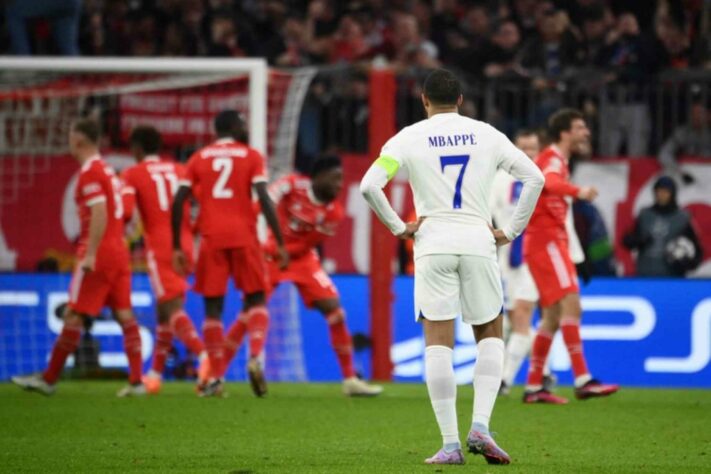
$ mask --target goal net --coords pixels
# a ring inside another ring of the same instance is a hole
[[[250,144],[267,155],[270,177],[274,179],[291,171],[295,152],[298,121],[304,97],[316,70],[309,69],[291,71],[269,70],[262,59],[228,60],[184,59],[80,59],[29,58],[25,59],[0,59],[0,269],[7,271],[34,271],[39,264],[43,270],[69,271],[72,264],[72,244],[78,234],[79,226],[72,200],[78,166],[67,154],[67,137],[71,122],[78,117],[94,117],[102,124],[102,153],[117,171],[132,164],[126,140],[135,125],[153,125],[162,133],[165,154],[184,161],[194,150],[213,140],[212,119],[220,111],[231,107],[244,113],[249,126]],[[38,277],[28,288],[0,288],[0,381],[19,371],[40,370],[44,365],[57,329],[47,292],[58,290],[49,276]],[[268,375],[274,380],[304,380],[305,372],[301,348],[298,308],[293,288],[285,285],[276,292],[270,303],[272,323],[266,351]],[[18,290],[34,291],[38,297],[36,307],[2,305],[2,294]],[[140,229],[131,229],[130,234],[134,271],[141,272],[145,267]],[[141,324],[152,331],[155,323],[151,305],[136,308]],[[244,356],[240,354],[228,373],[231,379],[244,378]],[[115,356],[99,358],[107,366],[122,366],[126,361],[117,350]],[[117,342],[99,335],[97,341],[102,351],[109,350]],[[190,314],[202,319],[202,304],[195,303]],[[144,359],[149,359],[153,341],[144,341]],[[226,312],[226,322],[232,319],[236,312]]]

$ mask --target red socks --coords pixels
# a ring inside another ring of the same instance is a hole
[[[124,348],[129,364],[129,383],[136,384],[141,382],[142,369],[141,342],[139,327],[134,317],[121,323],[124,339]]]
[[[240,312],[237,317],[237,318],[230,327],[225,337],[225,354],[224,352],[225,365],[227,368],[239,349],[241,345],[247,330],[246,318],[247,319],[246,313]]]
[[[225,345],[223,324],[221,320],[208,318],[204,321],[202,329],[205,342],[205,346],[209,359],[212,378],[223,378],[225,370],[224,347]]]
[[[256,307],[252,307],[246,314],[247,317],[246,326],[249,333],[249,357],[251,358],[258,357],[263,351],[265,345],[269,323],[269,314],[267,308],[264,306],[258,306]]]
[[[153,355],[152,370],[158,374],[162,374],[164,370],[167,356],[172,346],[173,333],[169,325],[164,323],[165,324],[159,324],[156,328],[156,346]]]
[[[193,354],[198,355],[204,351],[205,347],[197,332],[197,331],[192,321],[184,310],[180,309],[170,316],[170,325],[174,334],[187,348]]]
[[[251,358],[260,356],[264,349],[269,323],[269,314],[267,308],[263,306],[258,306],[252,308],[246,312],[241,312],[229,329],[225,338],[225,366],[228,366],[231,361],[242,344],[245,334],[249,332],[249,357]]]
[[[560,328],[570,357],[573,373],[576,378],[589,374],[586,360],[583,353],[580,332],[579,319],[563,316],[561,319]]]
[[[336,354],[339,366],[340,366],[343,378],[349,378],[355,376],[355,372],[353,360],[352,341],[351,336],[345,321],[345,311],[341,308],[338,309],[326,315],[326,320],[328,325],[331,344]]]
[[[67,357],[76,351],[79,344],[82,330],[81,326],[70,326],[65,323],[59,336],[55,342],[52,351],[48,366],[43,374],[44,381],[50,384],[56,383],[66,362]]]
[[[553,337],[549,332],[541,328],[538,331],[533,343],[531,351],[529,371],[526,384],[532,386],[541,386],[543,381],[543,369],[551,347]]]

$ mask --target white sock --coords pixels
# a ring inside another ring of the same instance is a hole
[[[506,350],[503,375],[503,381],[508,386],[512,386],[516,376],[519,371],[524,359],[528,356],[532,342],[531,336],[512,332],[506,345]]]
[[[425,367],[426,383],[433,410],[442,435],[444,446],[459,442],[456,408],[456,385],[452,361],[452,349],[448,347],[439,345],[426,346],[425,353]]]
[[[502,339],[490,337],[483,339],[477,343],[478,350],[478,354],[474,372],[474,383],[473,424],[484,426],[488,429],[490,419],[501,382],[503,370],[505,347]]]
[[[153,378],[162,379],[162,374],[152,369],[150,369],[147,374],[147,376]]]

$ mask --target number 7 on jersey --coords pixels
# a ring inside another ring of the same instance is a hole
[[[460,165],[461,167],[455,186],[455,191],[453,199],[453,209],[460,209],[462,205],[462,197],[461,190],[463,182],[463,178],[470,156],[468,155],[448,155],[440,157],[441,169],[444,174],[445,167],[452,165]]]

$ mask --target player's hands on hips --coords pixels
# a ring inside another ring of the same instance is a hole
[[[188,270],[188,262],[187,257],[185,253],[182,249],[174,249],[172,259],[173,266],[176,272],[177,272],[181,275],[186,275]]]
[[[587,201],[591,201],[595,199],[598,195],[598,191],[595,187],[591,186],[585,186],[580,188],[578,195],[578,199]]]
[[[415,235],[425,218],[426,217],[420,217],[415,221],[406,223],[406,227],[405,231],[396,236],[399,238],[405,240],[409,239],[413,239]]]
[[[502,229],[496,229],[491,226],[489,226],[490,229],[495,239],[495,242],[497,246],[501,246],[509,244],[511,241],[506,236]]]
[[[87,255],[82,259],[81,264],[81,269],[85,272],[92,272],[95,270],[96,264],[96,256],[94,255]]]
[[[280,270],[283,270],[287,268],[289,264],[289,254],[284,246],[277,246],[276,253],[276,257]]]

